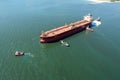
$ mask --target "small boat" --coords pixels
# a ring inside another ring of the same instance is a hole
[[[93,27],[99,27],[97,26],[101,25],[101,18],[99,16],[97,19],[92,21],[91,24],[86,27],[86,30],[93,32],[92,26]]]
[[[68,43],[62,40],[61,39],[60,43],[65,46],[68,47],[70,46]]]
[[[24,52],[20,52],[17,51],[13,54],[16,56],[23,56],[24,54]]]

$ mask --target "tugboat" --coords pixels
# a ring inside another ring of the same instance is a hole
[[[16,56],[23,56],[24,54],[24,52],[20,52],[17,51],[13,54]]]
[[[94,30],[93,31],[92,27],[99,27],[97,26],[101,25],[101,18],[99,16],[97,19],[92,21],[91,24],[86,27],[86,30],[93,32]]]
[[[92,21],[92,22],[90,26],[92,27],[101,25],[101,18],[99,16],[96,20]]]

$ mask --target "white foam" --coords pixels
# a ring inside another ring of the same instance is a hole
[[[112,1],[108,0],[87,0],[90,1],[94,4],[101,3],[110,3]]]

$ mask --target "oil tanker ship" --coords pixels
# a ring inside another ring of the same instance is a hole
[[[69,36],[81,31],[86,30],[84,29],[88,29],[88,27],[91,23],[93,20],[93,18],[91,14],[86,15],[88,16],[84,16],[84,18],[80,21],[79,21],[66,25],[53,29],[42,33],[40,36],[40,42],[43,43],[48,43],[58,41]]]

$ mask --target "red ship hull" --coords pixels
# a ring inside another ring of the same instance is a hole
[[[55,36],[46,38],[43,38],[39,41],[42,43],[48,43],[58,41],[65,38],[70,36],[81,31],[85,30],[88,25],[90,25],[90,23],[79,27],[65,32]]]
[[[65,38],[78,32],[82,31],[86,29],[89,29],[89,27],[88,27],[91,23],[93,19],[92,15],[90,14],[86,15],[88,16],[84,16],[84,19],[80,21],[75,22],[70,24],[59,27],[45,32],[40,35],[41,40],[39,41],[42,43],[48,43],[58,41]]]

